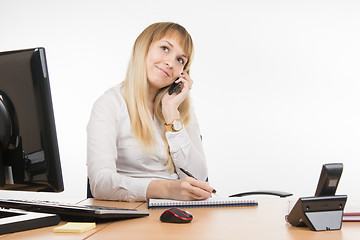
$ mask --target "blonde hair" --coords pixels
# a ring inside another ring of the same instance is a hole
[[[192,60],[194,55],[192,38],[185,28],[178,24],[169,22],[159,22],[149,26],[139,35],[134,44],[131,58],[130,59],[126,77],[122,84],[123,95],[126,102],[130,118],[132,132],[143,145],[148,149],[150,149],[155,139],[154,136],[154,127],[153,122],[150,116],[147,103],[148,99],[148,86],[146,70],[146,59],[150,44],[167,36],[172,36],[176,35],[179,44],[183,49],[184,53],[189,58],[183,70],[189,73]],[[154,100],[154,114],[160,121],[165,122],[161,109],[161,99],[167,91],[168,87],[160,89]],[[178,109],[181,117],[181,121],[186,125],[190,120],[190,97],[188,96],[181,104]]]

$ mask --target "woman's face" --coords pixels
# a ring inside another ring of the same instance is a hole
[[[157,41],[152,42],[149,47],[148,54],[146,60],[146,64],[147,78],[150,88],[159,89],[165,87],[169,85],[177,79],[183,71],[185,65],[188,59],[184,52],[182,48],[178,43],[178,39],[174,36],[169,36],[161,39]]]

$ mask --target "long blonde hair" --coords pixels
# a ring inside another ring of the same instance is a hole
[[[126,77],[122,84],[123,95],[126,102],[130,118],[132,132],[143,145],[148,149],[150,149],[155,140],[154,133],[154,127],[153,122],[150,116],[147,103],[148,99],[148,86],[146,70],[146,59],[150,44],[155,41],[159,40],[169,35],[178,34],[179,43],[188,59],[187,63],[184,67],[184,71],[189,73],[194,54],[192,38],[185,28],[178,24],[169,22],[159,22],[149,26],[139,35],[134,44],[131,58],[130,59]],[[154,100],[154,111],[155,115],[160,121],[165,122],[161,109],[161,99],[167,91],[168,87],[160,89]],[[186,125],[190,119],[190,97],[188,96],[181,104],[178,109],[181,117],[181,121]]]

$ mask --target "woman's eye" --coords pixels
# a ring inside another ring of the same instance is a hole
[[[178,58],[178,61],[182,64],[184,64],[184,60],[182,58]]]
[[[168,47],[164,46],[160,47],[166,52],[170,51],[169,50]]]

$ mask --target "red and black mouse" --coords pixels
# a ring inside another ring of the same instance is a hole
[[[185,210],[175,207],[168,209],[163,212],[160,217],[160,219],[162,222],[175,223],[187,223],[191,222],[193,218],[192,214]]]

